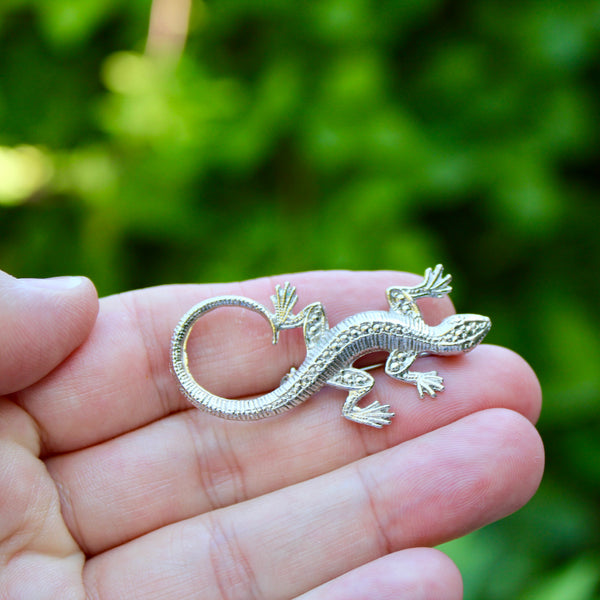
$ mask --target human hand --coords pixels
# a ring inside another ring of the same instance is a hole
[[[300,597],[304,600],[453,600],[462,597],[460,576],[448,557],[428,547],[459,536],[509,514],[527,501],[537,488],[543,468],[543,448],[533,425],[540,410],[540,390],[535,376],[521,359],[506,349],[483,345],[465,356],[419,358],[420,370],[435,370],[444,376],[446,389],[437,400],[420,400],[414,388],[375,372],[376,383],[367,400],[390,404],[396,415],[388,428],[376,430],[348,422],[340,416],[345,392],[328,388],[281,417],[248,423],[223,421],[191,407],[180,394],[169,367],[169,337],[180,316],[197,301],[220,294],[241,294],[266,304],[274,285],[266,279],[231,285],[165,286],[102,299],[98,318],[95,292],[87,280],[61,290],[35,288],[0,273],[0,424],[0,598],[10,600],[65,599],[278,599]],[[301,331],[287,331],[273,347],[268,325],[252,312],[222,310],[207,315],[195,328],[188,347],[197,379],[209,390],[232,399],[273,389],[290,366],[301,363],[305,350]],[[383,289],[415,280],[402,274],[338,272],[293,275],[303,303],[322,300],[332,325],[351,313],[386,307]],[[423,299],[424,319],[435,322],[453,312],[449,299]]]

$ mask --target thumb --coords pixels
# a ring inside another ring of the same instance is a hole
[[[85,277],[62,277],[47,279],[16,279],[0,270],[0,394],[12,393],[28,386],[45,376],[85,340],[92,328],[98,312],[98,298],[93,284]]]

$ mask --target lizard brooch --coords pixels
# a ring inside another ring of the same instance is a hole
[[[421,297],[441,297],[451,292],[451,276],[443,273],[442,264],[433,269],[427,268],[422,283],[413,287],[399,286],[387,288],[386,292],[390,311],[370,311],[354,314],[330,329],[322,303],[314,302],[294,315],[293,309],[298,299],[294,288],[287,283],[277,287],[272,298],[274,313],[252,299],[233,295],[218,296],[204,301],[191,308],[182,318],[174,331],[171,350],[172,367],[183,393],[192,404],[219,417],[236,420],[255,420],[279,414],[303,402],[326,384],[349,392],[342,408],[342,415],[352,421],[378,428],[390,423],[394,415],[389,406],[375,401],[364,407],[357,405],[376,383],[373,376],[365,370],[352,366],[358,358],[377,351],[389,352],[384,373],[398,380],[415,386],[421,399],[426,394],[432,397],[444,389],[442,377],[435,371],[422,372],[409,369],[419,356],[453,354],[469,351],[481,342],[491,327],[490,318],[472,314],[458,314],[447,317],[440,324],[433,326],[426,324],[416,303]],[[256,398],[236,400],[219,397],[204,389],[193,377],[189,369],[186,345],[192,327],[201,316],[221,306],[234,306],[246,308],[261,314],[271,325],[275,345],[281,330],[302,327],[307,350],[306,357],[302,364],[285,375],[277,389]]]

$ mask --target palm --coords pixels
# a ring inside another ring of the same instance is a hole
[[[170,332],[181,314],[200,299],[222,293],[241,293],[262,302],[268,298],[272,282],[261,280],[240,286],[164,287],[103,299],[97,322],[86,342],[45,378],[5,399],[2,405],[11,433],[5,435],[0,484],[6,492],[2,501],[2,553],[6,566],[0,580],[9,598],[228,598],[291,598],[306,593],[306,599],[396,597],[399,589],[409,598],[454,598],[461,592],[451,567],[434,551],[409,549],[436,544],[460,535],[513,511],[533,494],[541,472],[541,448],[533,428],[517,411],[534,421],[540,408],[537,382],[520,358],[489,345],[459,359],[422,359],[445,376],[447,390],[435,401],[420,401],[414,389],[380,375],[369,398],[391,404],[397,417],[384,432],[346,422],[340,415],[343,392],[327,389],[293,412],[274,419],[247,424],[222,421],[189,407],[179,394],[168,366]],[[277,347],[270,346],[270,331],[260,319],[222,310],[199,323],[203,344],[190,340],[194,371],[207,388],[224,396],[239,397],[271,390],[291,365],[300,363],[304,350],[301,333],[284,336]],[[324,275],[298,275],[294,282],[307,301],[324,300],[331,323],[361,309],[383,307],[386,298],[374,299],[373,292],[396,282],[389,273],[335,275],[335,287],[328,294]],[[435,320],[452,311],[447,299],[424,302],[424,317]],[[410,596],[424,580],[426,589],[445,584],[446,595]]]

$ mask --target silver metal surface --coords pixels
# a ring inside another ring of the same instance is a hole
[[[385,372],[391,377],[416,386],[420,398],[426,394],[432,397],[444,389],[442,377],[435,371],[424,372],[408,370],[419,356],[434,354],[452,354],[469,351],[479,344],[491,327],[490,319],[481,315],[464,314],[449,316],[436,327],[425,324],[415,300],[424,297],[441,297],[451,292],[450,275],[444,275],[442,264],[432,269],[428,268],[420,285],[413,287],[389,287],[386,292],[390,310],[362,312],[349,317],[330,329],[322,304],[318,302],[308,305],[297,314],[292,313],[298,297],[289,282],[277,287],[272,298],[274,313],[258,303],[242,296],[221,296],[209,299],[196,305],[182,317],[173,334],[171,353],[172,366],[183,393],[193,405],[222,418],[238,420],[255,420],[279,414],[301,403],[325,385],[347,390],[348,394],[342,409],[343,416],[355,422],[379,428],[390,423],[394,415],[389,406],[375,401],[363,408],[357,404],[373,387],[375,380],[367,371],[352,366],[358,358],[376,351],[388,351],[389,355],[385,364]],[[239,400],[223,398],[206,391],[194,378],[189,369],[186,345],[192,327],[199,318],[208,312],[222,306],[236,306],[246,308],[261,314],[272,326],[274,345],[281,330],[302,326],[307,350],[306,359],[297,369],[292,368],[276,390],[256,398]]]

